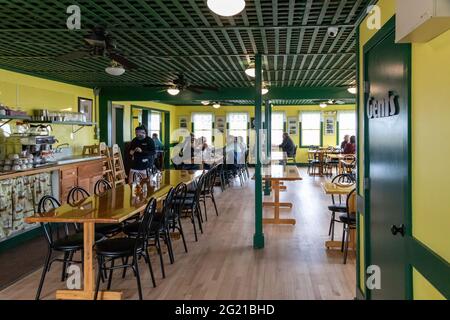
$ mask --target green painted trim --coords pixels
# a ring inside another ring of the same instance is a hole
[[[324,134],[324,124],[321,120],[320,131],[320,146],[323,147],[323,142],[324,138],[323,140]]]
[[[1,253],[14,248],[26,242],[36,238],[41,235],[42,235],[42,227],[38,227],[30,230],[18,235],[14,236],[9,239],[0,242],[0,253]]]
[[[445,260],[434,252],[424,244],[418,240],[412,237],[407,237],[407,255],[410,263],[409,267],[413,266],[447,299],[450,299],[450,263]]]
[[[262,203],[263,199],[262,194],[262,176],[261,169],[262,169],[260,156],[261,152],[261,144],[259,132],[262,125],[262,96],[261,92],[262,88],[262,58],[260,53],[255,56],[256,73],[254,99],[255,97],[255,118],[256,140],[256,149],[255,180],[255,231],[253,239],[253,245],[255,249],[260,249],[264,248],[264,242],[265,242],[263,230],[263,212]]]
[[[170,168],[170,157],[171,159],[170,149],[171,145],[170,140],[170,136],[171,130],[170,126],[171,120],[171,116],[170,112],[167,111],[163,113],[164,119],[164,147],[165,151],[164,158],[164,167],[166,168]]]
[[[340,121],[336,120],[336,146],[340,146],[340,141],[339,126],[339,122]]]
[[[99,120],[100,138],[100,142],[105,142],[109,146],[111,146],[112,142],[112,101],[108,96],[104,95],[101,90],[99,97]]]

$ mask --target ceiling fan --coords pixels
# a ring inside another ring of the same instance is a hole
[[[164,88],[168,93],[172,95],[176,95],[182,91],[190,91],[196,93],[203,93],[203,91],[216,91],[219,89],[215,87],[204,86],[192,85],[186,78],[183,74],[178,74],[176,79],[170,83],[166,84],[151,84],[145,85],[145,87],[154,88]]]
[[[82,49],[65,54],[57,57],[57,60],[62,61],[69,61],[87,57],[106,57],[117,64],[124,67],[126,69],[134,69],[139,67],[119,53],[116,42],[105,28],[97,26],[93,28],[89,34],[84,37],[84,46]]]

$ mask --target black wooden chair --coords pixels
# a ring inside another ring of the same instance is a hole
[[[128,237],[109,239],[101,242],[96,245],[96,251],[98,263],[98,271],[94,299],[97,299],[101,278],[103,273],[109,271],[108,282],[108,290],[110,290],[113,276],[113,271],[117,269],[124,269],[125,272],[129,266],[133,270],[137,283],[139,298],[142,301],[142,292],[140,274],[138,263],[140,257],[143,257],[148,266],[154,288],[156,284],[148,250],[148,236],[150,232],[152,223],[155,216],[156,206],[156,200],[152,198],[149,202],[139,223],[136,237]],[[117,265],[115,264],[117,259],[121,260],[123,264]],[[130,257],[132,259],[131,263],[128,263]],[[110,261],[110,266],[107,265]]]
[[[77,226],[65,223],[41,223],[42,228],[48,245],[48,249],[40,281],[35,299],[39,300],[40,296],[47,272],[49,271],[53,262],[57,261],[63,263],[61,281],[65,280],[67,276],[67,266],[76,263],[83,263],[83,234],[78,231]],[[37,210],[39,215],[43,215],[50,210],[55,209],[61,205],[58,200],[51,196],[43,196],[39,202]],[[81,252],[81,261],[77,261],[73,260],[74,254],[79,251]],[[52,257],[54,251],[65,254],[63,258]],[[95,240],[99,241],[104,238],[102,234],[95,233]],[[73,231],[70,230],[72,225]]]
[[[340,220],[336,219],[336,213],[345,213],[347,209],[346,203],[344,203],[341,195],[335,196],[337,195],[331,195],[332,201],[332,205],[328,206],[328,208],[331,212],[331,216],[329,230],[329,236],[331,236],[331,240],[334,240],[334,236],[335,222],[340,222]],[[356,182],[353,176],[348,174],[342,174],[337,176],[332,179],[332,183],[336,183],[342,185],[346,185],[351,186],[355,184]]]
[[[348,195],[346,201],[346,212],[341,214],[339,217],[340,222],[344,224],[343,231],[342,246],[342,250],[344,253],[344,258],[343,262],[345,265],[347,261],[350,233],[356,229],[356,211],[355,207],[356,187]]]
[[[98,196],[100,196],[106,193],[107,191],[112,189],[112,185],[111,184],[108,180],[104,179],[101,179],[97,181],[94,186],[94,194]]]
[[[178,230],[182,239],[184,247],[186,254],[188,251],[184,233],[181,221],[181,215],[187,193],[187,184],[181,183],[175,187],[174,192],[174,197],[170,205],[170,209],[166,214],[166,218],[168,221],[169,229],[172,229],[173,231]]]

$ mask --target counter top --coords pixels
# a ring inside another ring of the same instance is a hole
[[[82,162],[97,161],[103,158],[102,156],[70,156],[72,157],[63,158],[55,162],[47,164],[41,165],[38,167],[32,169],[20,171],[0,172],[0,180],[9,179],[25,176],[38,174],[41,173],[49,172],[60,169],[66,166],[74,165],[74,164]]]

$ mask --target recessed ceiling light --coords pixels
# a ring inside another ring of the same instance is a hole
[[[218,109],[221,107],[220,103],[214,103],[213,106],[213,108]]]
[[[245,0],[208,0],[207,2],[207,6],[208,6],[210,10],[219,15],[228,17],[233,16],[240,13],[245,7],[246,5]]]
[[[321,103],[320,106],[322,108],[326,108],[328,106],[327,103]]]
[[[349,93],[354,94],[354,95],[357,94],[357,88],[355,87],[350,87],[347,89]]]
[[[201,101],[202,105],[206,106],[210,104],[210,101]]]
[[[167,90],[167,91],[170,95],[175,96],[179,94],[180,92],[181,91],[177,88],[170,88],[168,89]]]

